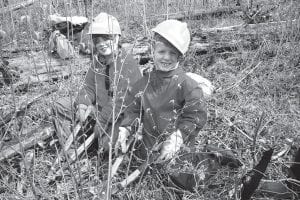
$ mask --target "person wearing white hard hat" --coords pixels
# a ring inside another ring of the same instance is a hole
[[[205,125],[207,118],[206,104],[204,99],[202,90],[197,82],[188,76],[183,70],[180,64],[182,58],[188,49],[190,41],[190,34],[186,23],[175,20],[166,20],[152,29],[154,34],[153,53],[154,68],[151,72],[147,72],[143,78],[139,80],[133,86],[126,99],[126,104],[129,106],[125,112],[125,117],[121,124],[119,135],[115,149],[121,148],[124,153],[126,150],[126,141],[128,136],[133,133],[129,130],[136,129],[134,126],[136,119],[142,116],[140,123],[143,124],[142,138],[137,147],[135,147],[135,153],[139,159],[145,160],[149,158],[153,152],[158,151],[159,154],[155,161],[159,163],[172,159],[183,145],[192,144],[200,129]],[[190,177],[186,175],[185,180]]]
[[[93,21],[89,27],[88,34],[92,36],[92,38],[94,46],[94,50],[95,50],[101,55],[105,57],[109,56],[111,57],[113,56],[113,52],[117,52],[119,47],[119,39],[121,35],[121,30],[118,22],[116,18],[112,16],[105,13],[101,13],[93,19]]]
[[[94,132],[98,138],[99,145],[104,151],[108,151],[108,146],[107,133],[110,133],[110,129],[112,121],[116,122],[115,126],[118,133],[118,125],[122,118],[123,114],[122,105],[128,89],[135,82],[142,77],[136,61],[133,56],[128,54],[120,48],[119,39],[121,35],[121,29],[117,19],[113,16],[106,13],[101,13],[95,17],[89,27],[88,33],[91,37],[93,46],[92,55],[92,64],[85,77],[84,85],[80,90],[73,104],[70,103],[69,99],[63,99],[57,102],[55,106],[54,112],[58,115],[65,118],[70,121],[72,118],[72,110],[76,110],[76,114],[75,118],[82,122],[86,119],[87,114],[88,111],[93,110],[96,121]],[[111,119],[113,110],[113,100],[115,94],[115,107],[116,119]],[[117,91],[113,91],[115,87]]]

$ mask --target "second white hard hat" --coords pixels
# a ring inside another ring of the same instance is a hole
[[[116,34],[121,35],[121,29],[118,20],[113,16],[103,12],[101,13],[95,17],[89,27],[89,30],[87,34],[108,34],[106,35]]]
[[[152,29],[153,32],[157,33],[168,41],[183,54],[187,52],[190,42],[190,33],[185,22],[181,22],[177,20],[165,20]]]

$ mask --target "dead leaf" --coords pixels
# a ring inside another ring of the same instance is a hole
[[[4,39],[7,35],[5,31],[1,30],[0,31],[0,39]]]
[[[44,141],[40,141],[37,143],[41,148],[45,149],[46,147],[45,142]]]
[[[58,141],[58,139],[54,139],[50,141],[49,145],[51,146],[55,145]]]
[[[26,25],[30,24],[31,20],[31,17],[28,15],[24,15],[20,17],[20,23]]]

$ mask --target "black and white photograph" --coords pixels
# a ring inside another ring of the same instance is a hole
[[[0,0],[0,200],[286,200],[296,200],[300,198],[300,0]]]

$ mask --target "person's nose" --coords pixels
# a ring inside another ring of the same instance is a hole
[[[105,41],[99,41],[96,45],[96,47],[100,47],[101,48],[106,46],[106,45]]]
[[[168,61],[172,58],[171,57],[170,53],[166,52],[163,56],[163,59],[166,61]]]

